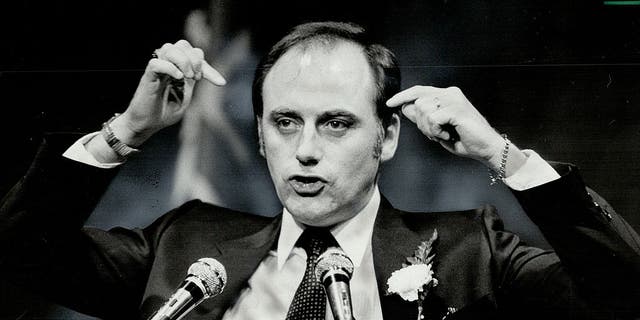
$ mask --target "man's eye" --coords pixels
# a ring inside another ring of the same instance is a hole
[[[297,128],[297,124],[293,119],[287,118],[283,118],[276,121],[276,125],[278,129],[279,130],[283,132],[292,132],[296,130]]]
[[[347,129],[349,126],[349,124],[343,121],[339,120],[331,120],[327,122],[326,125],[329,129],[337,131],[341,131]]]
[[[277,123],[279,127],[284,128],[290,127],[292,125],[292,121],[289,119],[281,119],[283,120],[279,120]]]

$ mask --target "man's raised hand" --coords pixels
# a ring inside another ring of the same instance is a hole
[[[154,57],[150,59],[132,100],[124,113],[113,121],[112,126],[115,135],[122,141],[131,146],[138,146],[159,130],[176,123],[182,118],[186,109],[191,102],[195,83],[203,78],[217,86],[224,86],[226,82],[222,75],[204,60],[204,54],[201,49],[192,47],[190,43],[184,40],[180,40],[173,44],[167,43],[154,52]]]
[[[402,107],[403,114],[410,120],[415,123],[421,132],[431,140],[438,142],[445,148],[454,154],[475,159],[494,169],[499,169],[503,149],[505,145],[505,141],[490,125],[487,121],[469,101],[458,87],[441,88],[426,86],[415,86],[400,92],[389,99],[386,103],[388,107]],[[509,161],[507,169],[507,175],[518,169],[526,160],[526,156],[513,145],[509,155]]]

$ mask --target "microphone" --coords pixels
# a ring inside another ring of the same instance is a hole
[[[185,279],[176,291],[168,300],[149,320],[179,320],[199,304],[206,299],[220,294],[223,290],[227,281],[227,276],[226,271],[223,265],[215,259],[211,258],[201,258],[190,266]]]
[[[351,259],[346,255],[342,249],[336,247],[332,247],[319,256],[316,261],[315,275],[318,280],[323,283],[331,308],[335,320],[355,320],[353,316],[350,290],[349,283],[354,268]]]

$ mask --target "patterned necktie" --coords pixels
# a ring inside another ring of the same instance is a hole
[[[286,320],[324,320],[326,308],[326,294],[321,282],[316,279],[315,274],[316,259],[331,245],[336,245],[335,240],[327,229],[319,228],[307,227],[296,243],[296,246],[304,249],[307,254],[307,264],[304,276],[295,294],[287,314]]]

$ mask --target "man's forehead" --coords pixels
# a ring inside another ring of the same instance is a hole
[[[323,43],[300,45],[291,48],[277,61],[266,77],[263,86],[263,99],[265,108],[272,109],[282,107],[309,108],[318,112],[325,110],[337,108],[366,110],[360,107],[375,110],[375,87],[371,69],[362,48],[357,44],[346,41],[338,41],[330,44]]]
[[[295,80],[304,72],[311,72],[317,75],[334,76],[338,81],[346,76],[363,80],[372,80],[370,67],[363,51],[362,47],[352,42],[341,40],[335,40],[331,42],[323,41],[313,41],[306,43],[296,45],[291,48],[280,57],[267,75],[265,82],[267,82],[275,77],[280,81],[287,82]]]

